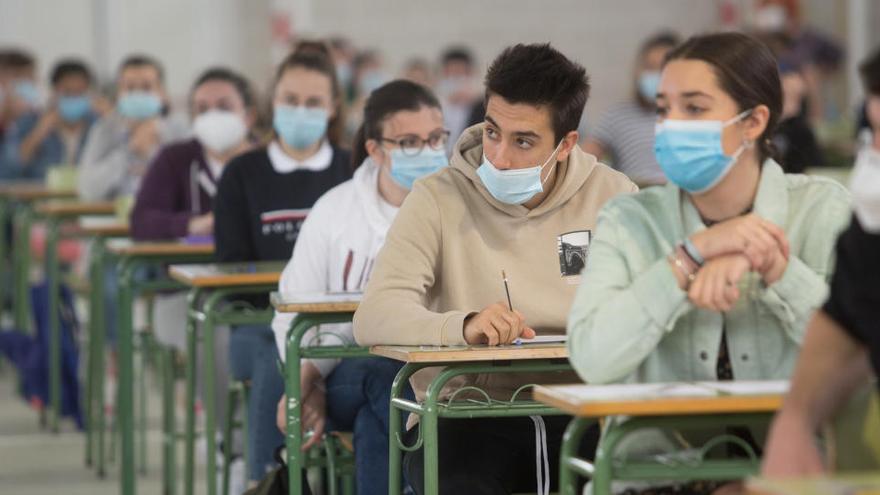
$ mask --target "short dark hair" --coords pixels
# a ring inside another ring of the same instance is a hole
[[[250,108],[255,106],[255,98],[250,84],[246,78],[239,74],[225,67],[212,67],[205,70],[196,80],[191,89],[190,98],[199,86],[211,81],[220,81],[228,83],[234,87],[241,98],[246,108]]]
[[[745,34],[734,32],[727,32],[693,36],[668,54],[665,63],[675,60],[699,60],[711,65],[722,90],[736,102],[740,111],[748,110],[760,105],[766,105],[770,111],[766,128],[758,140],[761,161],[776,154],[771,139],[775,131],[782,113],[782,91],[777,61],[768,47],[757,39]]]
[[[31,54],[24,50],[15,48],[11,48],[0,51],[0,67],[8,69],[23,69],[34,68],[36,65],[35,59]]]
[[[62,59],[55,64],[50,74],[50,81],[53,86],[57,85],[60,81],[66,77],[74,75],[84,77],[90,85],[93,81],[93,77],[91,72],[86,64],[80,60],[76,59]]]
[[[366,101],[363,112],[364,116],[362,124],[355,135],[352,153],[352,165],[356,168],[365,160],[368,154],[366,150],[366,141],[370,139],[381,140],[385,120],[395,113],[402,111],[417,111],[423,107],[436,108],[440,110],[441,106],[435,95],[427,88],[415,82],[399,79],[385,84],[372,92]]]
[[[566,134],[577,129],[589,95],[590,87],[588,77],[584,68],[566,57],[547,43],[543,44],[519,44],[506,48],[490,65],[485,80],[487,102],[491,95],[496,95],[513,104],[521,103],[549,108],[556,141],[561,140]]]
[[[298,43],[296,49],[281,62],[277,69],[273,86],[273,90],[286,71],[297,68],[302,68],[323,74],[330,80],[332,96],[336,107],[335,115],[328,124],[327,138],[330,143],[336,146],[341,146],[344,129],[344,115],[342,104],[341,92],[334,62],[331,57],[329,48],[325,42],[320,40],[305,40]]]
[[[860,64],[859,70],[865,90],[869,94],[875,96],[880,96],[880,48]]]
[[[474,64],[474,59],[469,49],[462,46],[454,46],[446,49],[441,56],[441,63],[445,65],[452,62],[461,62],[471,66]]]
[[[157,72],[160,82],[164,84],[164,69],[160,62],[156,59],[147,55],[141,54],[134,54],[127,57],[121,62],[118,70],[117,75],[121,75],[124,70],[134,67],[142,67],[146,66],[154,68]]]

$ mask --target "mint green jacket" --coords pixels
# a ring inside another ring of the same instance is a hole
[[[589,249],[587,264],[568,321],[570,359],[577,372],[588,383],[687,381],[716,379],[716,364],[722,333],[725,328],[734,377],[739,380],[783,379],[791,375],[810,314],[826,299],[836,239],[850,220],[849,192],[841,185],[828,179],[798,175],[786,175],[774,160],[764,162],[753,212],[783,228],[791,244],[790,260],[781,280],[766,288],[758,274],[750,273],[740,282],[741,296],[733,310],[723,314],[695,308],[678,285],[666,257],[686,237],[706,228],[689,198],[673,185],[651,188],[633,195],[619,196],[609,201],[600,213],[596,233]]]

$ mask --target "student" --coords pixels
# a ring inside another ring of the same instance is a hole
[[[445,130],[439,102],[427,88],[409,81],[397,80],[376,89],[366,101],[364,123],[355,140],[354,163],[360,164],[352,179],[331,190],[317,202],[304,224],[292,256],[282,275],[279,290],[285,292],[361,291],[368,280],[378,252],[400,206],[416,180],[448,165],[444,148],[450,132]],[[331,428],[354,432],[356,459],[356,485],[359,494],[388,494],[388,430],[390,387],[402,364],[383,358],[360,358],[341,360],[306,360],[301,364],[303,431],[314,431],[303,447],[309,448],[317,444],[329,423]],[[272,324],[280,356],[285,357],[286,338],[295,314],[277,313]],[[351,324],[322,325],[322,334],[331,333],[338,337],[320,341],[327,346],[353,341]],[[278,422],[283,431],[286,425],[286,402],[283,398],[278,405]],[[311,332],[302,342],[310,342],[316,332]]]
[[[354,335],[359,344],[427,345],[504,344],[540,333],[563,334],[565,317],[579,279],[576,264],[586,256],[588,237],[602,203],[618,194],[636,191],[635,184],[579,150],[577,127],[590,89],[584,69],[547,44],[519,45],[507,48],[492,63],[485,78],[487,103],[485,123],[466,130],[457,145],[449,167],[416,183],[390,229],[354,321]],[[535,490],[535,426],[530,418],[441,419],[439,425],[440,493],[505,493]],[[463,385],[477,384],[496,398],[507,400],[523,384],[573,379],[570,373],[468,377]],[[547,476],[555,483],[559,446],[567,418],[547,417],[546,422],[550,469]],[[407,453],[404,462],[406,476],[417,492],[424,490],[422,450]],[[424,398],[425,388],[437,370],[423,370],[411,381],[417,397]],[[501,279],[502,268],[510,276],[513,311],[508,310]],[[571,255],[561,260],[557,249],[564,244]],[[407,434],[410,445],[418,431],[414,426]]]
[[[164,85],[163,69],[156,60],[140,55],[133,55],[125,59],[120,65],[117,78],[117,98],[115,111],[96,122],[89,134],[81,157],[78,188],[79,196],[85,200],[94,201],[114,199],[119,196],[134,196],[149,163],[162,145],[184,138],[189,134],[185,123],[168,115],[169,101]]]
[[[772,426],[764,459],[762,474],[769,477],[802,477],[824,474],[827,469],[815,441],[816,434],[854,390],[871,377],[871,366],[875,375],[880,373],[880,333],[877,326],[880,319],[880,296],[875,286],[880,277],[880,49],[861,65],[860,70],[867,94],[867,113],[872,131],[868,142],[858,155],[852,179],[852,185],[855,215],[849,228],[842,234],[837,244],[837,263],[831,282],[831,293],[822,310],[816,313],[810,325],[788,395]]]
[[[169,144],[159,152],[149,167],[137,196],[130,218],[131,233],[134,240],[172,240],[188,237],[210,237],[213,233],[213,201],[221,174],[227,162],[252,146],[249,135],[256,118],[256,106],[250,85],[241,75],[224,68],[211,68],[202,73],[195,83],[190,95],[190,110],[195,138]],[[187,308],[186,294],[164,294],[156,298],[154,308],[155,332],[158,341],[181,350],[185,350],[185,333],[180,330],[180,322],[185,321]],[[228,347],[220,345],[222,352],[224,356]]]
[[[93,93],[93,77],[86,65],[79,60],[66,59],[57,63],[50,74],[52,96],[48,105],[44,110],[31,109],[14,121],[5,137],[3,147],[4,159],[0,161],[4,168],[0,173],[4,178],[27,179],[43,179],[50,167],[63,164],[74,164],[78,163],[86,136],[95,119],[107,110],[107,102]]]
[[[598,157],[610,154],[612,167],[624,173],[641,187],[666,183],[666,179],[655,158],[653,151],[656,116],[655,99],[660,78],[660,70],[665,56],[680,42],[676,34],[664,32],[657,34],[643,42],[639,50],[634,71],[635,79],[632,100],[611,106],[601,117],[593,133],[589,135],[584,145],[584,150]]]
[[[232,158],[251,148],[251,131],[256,119],[256,105],[250,85],[244,77],[228,69],[216,67],[205,71],[196,81],[190,94],[190,111],[195,138],[171,144],[162,149],[153,161],[143,180],[131,217],[132,238],[139,240],[165,240],[191,236],[208,236],[213,234],[213,200],[223,168]]]
[[[825,158],[811,124],[803,113],[803,103],[805,99],[805,84],[803,76],[796,66],[781,63],[779,68],[783,94],[783,107],[782,114],[773,143],[780,158],[780,164],[786,173],[804,173],[808,167],[820,167],[825,165]]]
[[[478,86],[475,80],[474,58],[466,47],[450,47],[442,54],[440,62],[440,75],[436,89],[443,105],[446,126],[450,131],[450,142],[448,146],[450,150],[462,133],[469,125],[469,119],[474,105],[479,102]]]
[[[276,135],[269,145],[234,158],[223,172],[214,202],[214,218],[216,259],[221,262],[289,259],[301,227],[311,207],[323,193],[351,177],[351,155],[338,147],[341,119],[341,97],[334,66],[325,48],[310,42],[302,45],[282,62],[276,74],[273,92],[273,125]],[[278,354],[270,327],[234,327],[231,332],[229,361],[232,375],[237,380],[250,380],[248,436],[249,448],[249,479],[254,482],[262,478],[273,461],[273,451],[284,441],[274,424],[276,405],[283,391],[283,380],[276,366]],[[266,301],[254,301],[265,306]]]
[[[667,55],[657,97],[658,117],[655,152],[670,184],[610,201],[602,211],[581,286],[572,307],[568,325],[570,361],[587,383],[781,379],[790,376],[809,315],[825,297],[833,256],[833,240],[847,222],[849,205],[848,191],[832,180],[785,174],[770,156],[769,141],[781,114],[782,94],[775,60],[765,45],[741,33],[727,33],[693,37]],[[660,438],[638,442],[638,452],[675,449]],[[717,484],[706,482],[700,490],[694,484],[684,487],[700,494]]]
[[[40,106],[40,95],[36,83],[36,63],[32,55],[23,50],[15,49],[0,50],[0,138],[2,138],[5,131],[15,120],[26,113],[34,111]]]

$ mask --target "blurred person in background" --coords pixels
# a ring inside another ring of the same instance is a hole
[[[440,63],[440,72],[436,87],[436,92],[443,106],[445,125],[450,132],[450,139],[447,145],[447,151],[451,151],[462,132],[468,127],[471,114],[475,105],[481,101],[482,96],[479,82],[475,77],[475,65],[473,56],[468,48],[460,46],[454,46],[446,49],[441,56]]]
[[[97,121],[89,133],[80,161],[78,184],[79,197],[88,201],[99,201],[134,196],[150,162],[163,145],[189,136],[189,128],[185,121],[170,114],[170,102],[165,86],[163,68],[157,60],[143,55],[132,55],[123,60],[117,74],[117,85],[116,105],[114,111]]]
[[[583,150],[600,158],[605,155],[610,155],[610,165],[615,169],[625,174],[640,187],[662,184],[666,183],[666,177],[657,162],[654,152],[654,134],[657,117],[655,102],[656,94],[660,79],[660,73],[665,57],[679,42],[678,36],[671,32],[661,32],[643,41],[636,58],[633,74],[633,95],[630,100],[613,105],[603,114],[594,130],[587,133],[587,138],[583,144]]]
[[[11,123],[23,114],[38,108],[40,100],[36,82],[36,62],[32,55],[21,49],[7,49],[0,51],[0,139]]]
[[[412,57],[405,63],[400,78],[411,81],[431,89],[434,83],[432,73],[431,65],[424,57]]]
[[[51,95],[45,108],[41,110],[31,105],[9,126],[3,141],[3,157],[0,161],[0,178],[11,179],[43,179],[50,167],[63,164],[77,164],[88,132],[95,119],[110,111],[110,103],[94,91],[94,80],[91,72],[84,62],[77,59],[65,59],[58,62],[50,73]]]
[[[349,144],[362,122],[364,105],[371,92],[391,80],[384,67],[384,62],[379,52],[372,50],[365,50],[356,54],[352,62],[352,91],[349,107],[346,118],[344,142]]]

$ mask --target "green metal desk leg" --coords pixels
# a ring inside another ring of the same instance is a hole
[[[298,495],[303,482],[302,476],[307,454],[301,451],[303,440],[300,422],[301,390],[300,378],[301,342],[302,338],[309,329],[319,325],[335,323],[350,322],[352,318],[352,313],[299,313],[293,321],[287,335],[286,342],[284,375],[285,373],[285,394],[287,398],[286,411],[286,438],[285,436],[288,469],[289,491],[290,495]]]
[[[46,268],[46,276],[48,287],[49,329],[50,336],[49,355],[49,418],[51,431],[57,434],[59,430],[61,391],[61,338],[59,313],[60,309],[60,265],[58,257],[58,247],[60,223],[59,219],[53,217],[48,219],[46,224],[47,230],[45,254]]]
[[[15,266],[16,274],[15,278],[14,311],[15,326],[19,331],[30,332],[30,308],[29,291],[30,253],[31,209],[25,205],[21,205],[18,209],[16,216],[16,232],[14,244],[15,253]]]
[[[157,344],[157,353],[160,359],[162,374],[163,432],[163,495],[173,495],[176,491],[176,438],[174,396],[175,374],[174,351],[170,348],[161,347]]]
[[[201,289],[192,289],[188,295],[188,306],[186,330],[187,342],[186,381],[186,405],[185,444],[184,493],[188,495],[193,495],[194,491],[195,459],[195,415],[196,375],[198,339],[198,332],[196,316],[199,301],[201,297]]]
[[[216,495],[217,491],[216,426],[216,421],[214,379],[214,345],[215,317],[226,296],[225,292],[220,289],[211,293],[207,298],[203,306],[204,321],[202,332],[204,379],[203,387],[204,391],[204,403],[205,434],[207,447],[206,464],[206,482],[208,495]]]
[[[422,438],[420,429],[419,441],[415,445],[407,447],[403,445],[403,430],[402,411],[393,406],[396,399],[401,399],[405,388],[413,374],[424,366],[411,363],[407,363],[401,369],[396,376],[392,384],[390,399],[391,403],[389,422],[389,495],[400,495],[403,481],[402,470],[402,460],[403,450],[412,451],[421,447]]]
[[[5,198],[0,198],[0,322],[2,322],[2,318],[7,300],[6,299],[7,275],[8,277],[7,269],[11,264],[11,260],[6,260],[9,253],[7,249],[7,243],[8,241],[6,228],[10,218],[9,214],[11,210],[9,201]]]
[[[561,449],[559,487],[560,495],[578,495],[578,485],[580,474],[573,469],[571,464],[577,462],[587,463],[577,458],[578,450],[580,444],[584,433],[594,421],[586,418],[574,418],[569,424],[564,434]]]
[[[90,282],[89,299],[89,320],[87,328],[88,334],[88,356],[86,376],[85,421],[86,432],[85,465],[90,468],[93,464],[93,443],[95,438],[94,403],[96,392],[94,388],[96,375],[94,368],[97,351],[95,347],[96,334],[94,316],[95,300],[98,289],[93,285],[96,261],[93,249],[89,258],[88,274]],[[94,243],[98,242],[97,238]]]
[[[135,495],[136,489],[134,449],[134,402],[133,389],[134,385],[133,354],[133,314],[135,273],[139,263],[132,259],[125,259],[119,267],[120,281],[119,287],[118,328],[118,407],[117,415],[119,427],[121,434],[121,495]]]
[[[93,311],[90,316],[94,321],[95,353],[95,363],[93,369],[95,373],[94,385],[95,395],[93,400],[96,404],[95,418],[96,448],[96,459],[97,475],[101,478],[106,477],[105,438],[106,425],[105,396],[105,364],[106,348],[105,344],[106,336],[105,305],[104,290],[105,272],[108,262],[105,243],[103,239],[99,239],[94,246],[93,256],[96,258],[91,289],[95,295]]]

